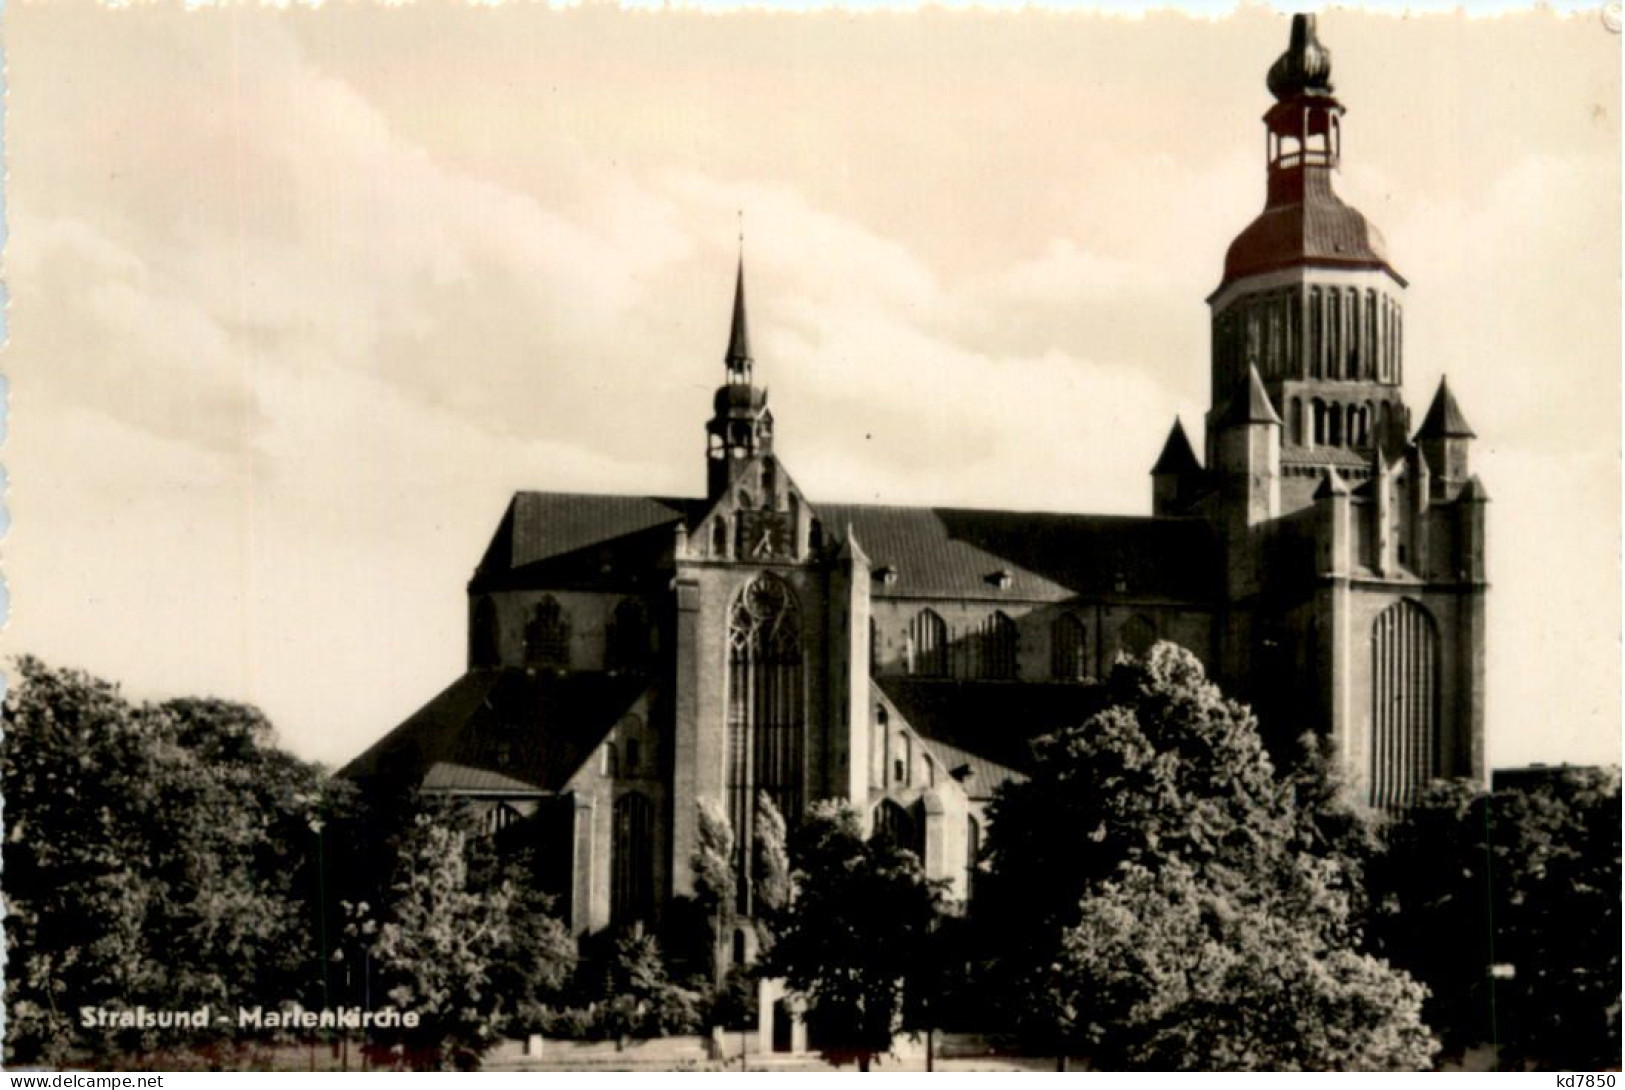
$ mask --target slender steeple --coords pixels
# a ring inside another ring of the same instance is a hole
[[[752,358],[749,341],[742,253],[738,265],[728,345],[725,354],[725,377],[714,398],[714,413],[707,425],[708,441],[708,493],[713,499],[728,489],[740,469],[755,455],[771,453],[773,420],[767,405],[767,390],[754,384]]]
[[[750,351],[743,270],[743,258],[741,254],[738,262],[730,338],[725,358],[729,381],[750,382],[753,361]]]

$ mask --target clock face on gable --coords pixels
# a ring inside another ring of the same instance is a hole
[[[740,559],[763,559],[787,556],[790,551],[790,529],[787,517],[782,513],[770,511],[747,511],[740,514],[740,529],[741,537],[739,555]]]

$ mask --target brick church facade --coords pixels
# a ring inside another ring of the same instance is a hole
[[[1022,775],[1027,739],[1086,717],[1115,658],[1166,638],[1194,651],[1227,692],[1257,707],[1267,732],[1317,730],[1332,738],[1353,792],[1377,808],[1402,807],[1433,776],[1484,777],[1484,489],[1468,467],[1473,433],[1445,383],[1414,430],[1402,393],[1404,285],[1375,227],[1334,193],[1343,115],[1311,16],[1295,16],[1289,47],[1268,72],[1266,208],[1231,244],[1211,307],[1211,400],[1201,458],[1177,420],[1151,473],[1152,515],[1120,517],[843,504],[804,494],[774,451],[774,418],[754,371],[741,266],[723,375],[708,424],[704,497],[658,497],[520,492],[511,501],[469,584],[468,671],[344,770],[348,777],[472,799],[493,830],[525,820],[557,867],[561,907],[578,933],[661,916],[673,898],[690,892],[699,800],[717,802],[748,845],[759,791],[792,816],[816,799],[843,798],[919,852],[929,873],[970,896],[987,803],[1000,784]]]

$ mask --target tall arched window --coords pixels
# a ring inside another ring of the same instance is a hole
[[[568,616],[555,598],[548,594],[538,602],[525,629],[526,658],[529,663],[546,666],[564,667],[569,665],[570,622]]]
[[[1063,613],[1051,623],[1051,676],[1060,680],[1080,680],[1089,676],[1089,665],[1087,655],[1087,635],[1085,625],[1074,613]]]
[[[1373,380],[1376,376],[1376,364],[1380,345],[1378,297],[1374,289],[1367,289],[1365,312],[1365,350],[1362,356],[1362,377]]]
[[[729,633],[729,675],[727,709],[727,783],[731,822],[735,835],[741,909],[750,911],[749,862],[758,792],[765,792],[783,814],[792,819],[802,811],[805,710],[801,616],[793,591],[782,579],[762,572],[741,590],[731,609]]]
[[[981,644],[980,667],[980,677],[993,679],[1012,679],[1017,677],[1019,635],[1015,622],[1003,612],[996,612],[984,621],[979,635]]]
[[[647,613],[642,602],[634,598],[626,598],[617,605],[612,616],[606,642],[606,665],[608,669],[638,671],[648,667],[651,655],[651,637]]]
[[[1313,420],[1313,446],[1324,446],[1326,442],[1327,405],[1318,398],[1312,400],[1311,404]]]
[[[470,633],[470,665],[474,667],[491,667],[499,664],[499,636],[497,610],[490,596],[482,596],[475,603],[472,614]]]
[[[1438,634],[1432,618],[1424,608],[1407,598],[1384,610],[1374,621],[1372,636],[1373,697],[1371,755],[1371,803],[1378,808],[1395,809],[1411,805],[1420,789],[1438,775],[1439,661]]]
[[[932,609],[923,609],[912,619],[910,626],[910,639],[912,651],[911,674],[927,677],[944,677],[948,675],[948,639],[946,622]]]
[[[642,793],[630,792],[615,802],[613,820],[611,918],[613,923],[620,924],[642,919],[647,916],[653,900],[653,807]]]
[[[1311,287],[1309,294],[1309,323],[1306,351],[1308,362],[1308,376],[1312,378],[1321,378],[1323,371],[1322,357],[1323,353],[1323,305],[1320,287]]]
[[[724,517],[719,515],[712,521],[712,556],[717,559],[726,557],[728,550],[728,528],[727,521]]]
[[[1327,319],[1328,361],[1325,377],[1329,379],[1338,379],[1342,377],[1342,363],[1345,342],[1342,310],[1341,293],[1335,288],[1329,288],[1328,293],[1328,315]]]
[[[1144,657],[1156,640],[1156,628],[1154,622],[1143,614],[1137,614],[1126,621],[1120,630],[1118,636],[1119,653],[1126,653],[1135,657]]]
[[[1290,440],[1294,445],[1303,446],[1306,439],[1303,404],[1301,398],[1293,397],[1290,403]]]

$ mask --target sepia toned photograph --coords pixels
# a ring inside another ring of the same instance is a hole
[[[1621,22],[1618,5],[1466,12],[1250,3],[1233,9],[616,7],[612,5],[33,3],[5,7],[5,505],[0,877],[5,942],[2,1064],[10,1072],[973,1072],[1262,1071],[1617,1072],[1621,1066]]]

